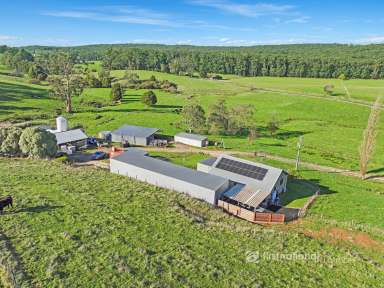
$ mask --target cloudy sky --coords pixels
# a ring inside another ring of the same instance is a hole
[[[172,1],[156,0],[133,1],[69,0],[65,1],[27,0],[15,0],[2,2],[0,13],[0,44],[18,46],[35,44],[64,46],[100,43],[150,43],[241,46],[249,45],[294,43],[384,43],[384,1],[373,0],[357,1],[348,1],[344,0],[334,1],[322,0],[290,1],[210,0],[176,0]]]

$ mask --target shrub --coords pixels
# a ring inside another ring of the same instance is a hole
[[[3,142],[6,138],[8,133],[8,129],[4,128],[0,128],[0,149],[1,151],[1,147]]]
[[[178,88],[177,84],[176,84],[172,82],[167,81],[169,80],[165,80],[161,82],[160,87],[163,90],[173,93],[177,93],[178,89]]]
[[[34,127],[31,127],[24,129],[20,137],[19,144],[22,153],[27,156],[33,158],[51,158],[55,156],[57,152],[57,144],[55,135],[47,131]]]
[[[6,133],[6,137],[2,142],[1,148],[1,152],[7,155],[13,156],[17,156],[21,153],[19,145],[19,142],[22,131],[20,128],[18,128],[12,127],[14,128],[9,128]]]
[[[44,73],[40,73],[37,75],[37,79],[40,81],[44,81],[48,78],[48,74]]]
[[[156,104],[157,103],[157,99],[156,94],[152,91],[150,90],[143,94],[143,96],[141,98],[141,102],[148,106],[151,106]]]
[[[326,84],[328,85],[325,85],[323,89],[326,94],[331,95],[332,95],[334,87],[334,85],[330,84]]]
[[[160,88],[160,84],[158,82],[149,80],[145,80],[147,81],[144,81],[137,86],[138,89],[158,89]]]
[[[218,74],[215,74],[210,77],[212,80],[221,80],[224,78],[222,76]]]

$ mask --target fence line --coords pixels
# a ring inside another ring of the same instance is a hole
[[[304,205],[299,211],[298,216],[299,218],[305,216],[306,212],[314,202],[316,199],[320,194],[320,190],[317,190],[307,201]]]

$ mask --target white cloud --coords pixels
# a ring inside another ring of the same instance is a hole
[[[384,35],[371,35],[364,38],[360,39],[354,41],[355,43],[364,44],[379,44],[384,43]]]
[[[2,44],[4,44],[15,41],[15,40],[19,40],[19,38],[15,36],[5,35],[0,35],[0,44],[4,43]]]
[[[148,25],[169,26],[175,25],[169,20],[168,15],[158,13],[145,9],[138,8],[133,6],[105,6],[103,7],[97,7],[86,9],[79,9],[63,11],[47,11],[42,13],[43,15],[57,17],[61,17],[83,19],[87,19],[101,21],[119,22],[123,23],[138,24]]]
[[[303,16],[295,18],[285,21],[285,23],[292,23],[303,24],[308,23],[308,22],[310,18],[309,16]]]
[[[316,43],[325,43],[326,41],[319,36],[309,35],[297,35],[291,34],[293,35],[288,35],[284,38],[274,38],[271,36],[267,38],[255,40],[251,39],[242,39],[226,37],[219,38],[217,37],[209,37],[206,42],[201,45],[227,46],[245,46],[268,45],[292,44]]]
[[[245,4],[238,3],[232,2],[228,0],[190,0],[189,3],[197,5],[215,8],[229,13],[236,14],[249,17],[256,17],[263,16],[267,15],[284,14],[291,12],[295,7],[291,5],[280,5],[267,3]]]
[[[94,7],[86,10],[84,9],[62,11],[48,11],[41,13],[47,16],[93,20],[136,24],[152,25],[165,27],[176,28],[200,29],[223,30],[252,31],[256,29],[249,28],[228,26],[220,24],[210,23],[204,20],[177,20],[173,19],[168,15],[163,14],[152,11],[131,6],[105,6],[103,7]]]

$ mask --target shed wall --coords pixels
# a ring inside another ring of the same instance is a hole
[[[129,144],[143,146],[147,146],[149,141],[147,140],[152,137],[153,139],[153,136],[147,138],[145,137],[137,137],[133,136],[123,135],[112,133],[112,142],[123,142],[125,141],[129,143]]]
[[[198,140],[192,139],[176,136],[174,138],[175,142],[176,142],[192,146],[197,147],[205,147],[207,142],[206,140]]]
[[[148,170],[143,169],[132,165],[111,159],[110,162],[110,172],[126,176],[154,185],[164,188],[177,191],[205,201],[213,205],[216,204],[222,192],[223,192],[227,189],[229,185],[229,181],[222,186],[218,187],[216,191],[206,188],[199,186],[174,178],[170,177]]]

